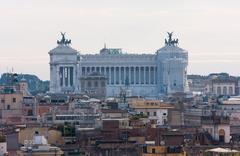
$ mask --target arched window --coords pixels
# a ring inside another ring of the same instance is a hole
[[[225,142],[225,130],[224,129],[220,129],[219,132],[219,142]]]
[[[219,131],[219,135],[222,136],[226,135],[225,134],[225,130],[224,129],[220,129]]]

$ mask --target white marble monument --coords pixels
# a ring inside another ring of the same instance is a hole
[[[187,51],[178,47],[178,39],[172,39],[172,33],[168,33],[168,39],[165,39],[165,46],[153,54],[130,54],[122,53],[122,49],[113,49],[104,47],[98,54],[81,54],[70,46],[72,40],[65,39],[65,34],[62,33],[62,39],[57,42],[58,46],[49,52],[50,58],[50,92],[55,93],[79,93],[81,89],[80,78],[93,72],[97,72],[107,77],[107,96],[114,96],[119,95],[120,90],[124,88],[131,92],[131,95],[136,96],[156,97],[162,94],[166,94],[178,92],[185,92],[187,84],[187,75],[188,55]]]

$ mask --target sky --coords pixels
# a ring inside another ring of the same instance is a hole
[[[179,39],[179,46],[188,51],[189,57],[188,74],[202,74],[204,75],[215,72],[226,72],[232,75],[236,76],[240,75],[240,2],[239,0],[133,0],[0,0],[0,74],[11,71],[19,73],[25,73],[34,74],[44,80],[49,80],[49,57],[48,52],[57,46],[56,40],[60,38],[60,31],[66,32],[66,37],[72,40],[72,47],[80,52],[80,54],[94,53],[98,53],[105,43],[110,48],[121,48],[128,53],[146,53],[153,54],[164,45],[164,40],[167,36],[166,31],[174,31],[173,37]]]

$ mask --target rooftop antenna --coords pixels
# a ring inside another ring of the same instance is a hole
[[[25,78],[23,73],[21,73],[21,79],[24,79]]]
[[[104,43],[104,49],[106,49],[106,43]]]

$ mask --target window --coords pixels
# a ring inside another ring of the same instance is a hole
[[[16,98],[13,98],[12,101],[14,104],[16,102]]]
[[[10,110],[10,105],[7,105],[7,110]]]
[[[212,134],[212,128],[209,128],[209,133]]]
[[[96,67],[96,72],[99,73],[100,73],[100,68],[98,67]]]
[[[28,114],[28,116],[32,116],[33,115],[33,111],[32,110],[28,110],[27,116]]]
[[[95,67],[94,67],[91,68],[93,73],[95,71]]]
[[[5,100],[3,99],[1,99],[1,103],[5,103]]]
[[[176,80],[174,80],[174,84],[173,84],[175,88],[176,84]]]
[[[154,147],[152,150],[152,153],[155,153],[156,151]]]
[[[81,88],[85,88],[85,83],[83,81],[81,84]]]
[[[163,119],[163,125],[166,125],[167,124],[167,120],[165,119]]]
[[[105,87],[105,83],[106,82],[102,81],[101,86],[104,87]]]
[[[233,87],[229,87],[229,95],[233,95]]]
[[[91,73],[90,72],[90,67],[87,67],[87,74]]]
[[[85,67],[82,67],[82,74],[85,75]]]
[[[225,85],[223,88],[223,95],[227,95],[227,87]]]
[[[150,114],[148,111],[147,113],[148,117]]]
[[[153,115],[156,116],[157,114],[155,111]]]
[[[91,88],[91,82],[89,80],[87,86],[88,84],[88,88]]]
[[[98,81],[95,81],[94,86],[94,87],[98,87]]]
[[[217,87],[217,95],[221,95],[221,87]]]

